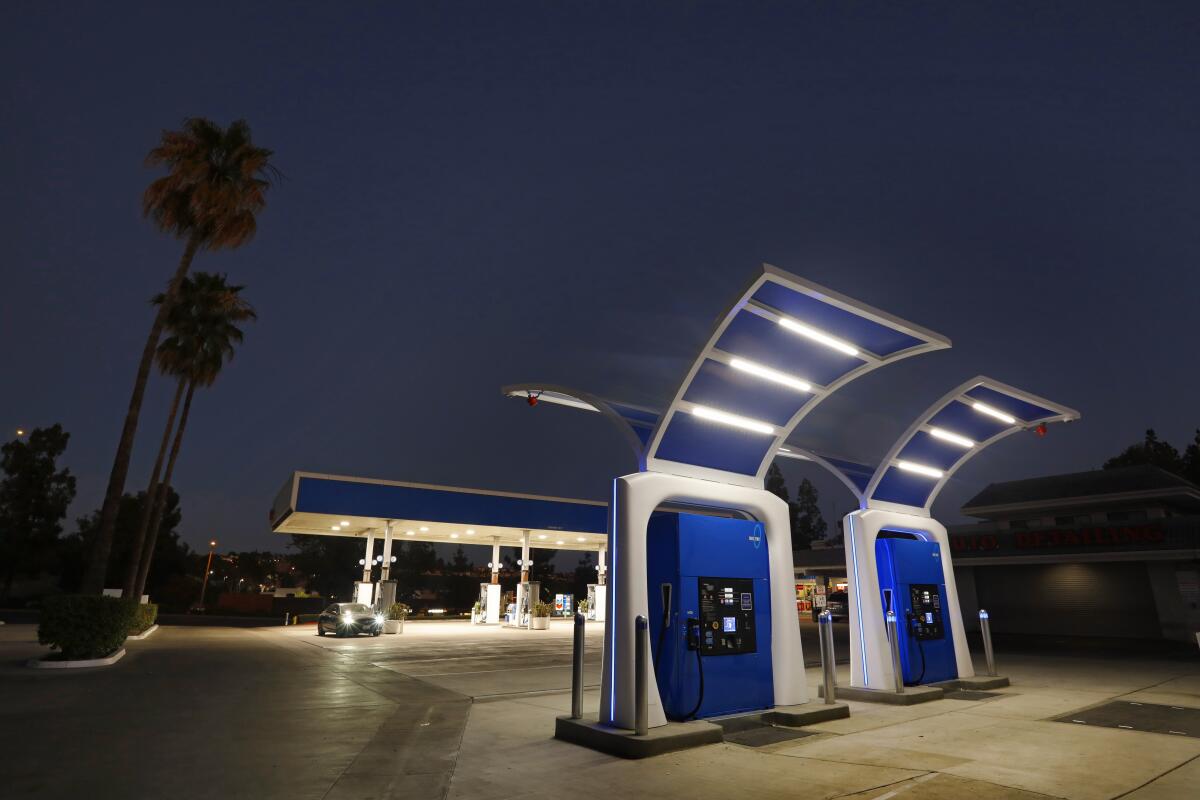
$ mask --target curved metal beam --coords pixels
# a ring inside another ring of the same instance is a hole
[[[863,495],[866,499],[867,507],[911,511],[917,508],[887,501],[873,501],[873,495],[886,472],[893,467],[898,456],[917,433],[925,428],[932,418],[953,402],[967,402],[966,393],[975,388],[983,386],[1022,401],[1050,410],[1053,414],[1032,420],[1020,420],[982,441],[963,451],[963,455],[938,478],[921,510],[927,515],[933,503],[954,473],[975,456],[994,443],[1021,430],[1030,430],[1040,425],[1058,422],[1070,422],[1081,418],[1078,411],[979,374],[952,389],[924,410],[895,442],[877,467]]]
[[[502,386],[501,393],[508,397],[526,398],[532,395],[537,396],[540,402],[546,402],[596,412],[616,426],[622,438],[632,449],[640,472],[645,470],[645,451],[641,439],[628,419],[619,414],[608,401],[588,392],[555,384],[539,383],[521,383]],[[622,403],[623,405],[657,415],[657,412]]]

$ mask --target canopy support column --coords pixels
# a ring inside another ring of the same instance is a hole
[[[385,527],[383,554],[383,559],[381,573],[381,580],[385,581],[390,579],[391,553],[393,538],[393,523],[389,520]]]
[[[371,582],[371,577],[373,554],[373,550],[375,537],[373,531],[367,533],[365,544],[365,550],[362,579],[362,582],[367,583]]]
[[[529,546],[530,530],[522,530],[522,537],[521,574],[520,581],[523,583],[529,581],[530,558],[530,548]]]
[[[490,564],[491,572],[491,584],[499,584],[500,556],[500,551],[499,536],[493,536],[492,555]]]
[[[606,575],[607,571],[606,560],[606,553],[607,549],[606,545],[601,545],[598,550],[597,577],[597,581],[598,585],[606,585]]]

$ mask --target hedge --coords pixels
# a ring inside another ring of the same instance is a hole
[[[95,595],[61,595],[46,599],[41,613],[38,634],[39,642],[57,648],[64,660],[84,660],[104,658],[113,654],[120,648],[132,627],[137,609],[137,603],[122,599]]]
[[[136,606],[128,633],[130,635],[134,635],[142,633],[154,625],[157,617],[158,609],[158,605],[151,603],[139,603]]]

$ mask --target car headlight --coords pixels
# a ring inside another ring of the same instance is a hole
[[[378,614],[374,617],[376,625],[382,625],[384,622],[384,618],[382,614]]]
[[[350,613],[345,613],[342,618],[343,623],[348,625],[353,624],[353,617]]]

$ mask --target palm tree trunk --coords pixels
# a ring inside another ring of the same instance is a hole
[[[123,591],[123,597],[129,598],[134,596],[140,565],[142,551],[159,487],[159,479],[170,443],[176,415],[187,381],[181,377],[178,382],[148,487],[143,500],[139,523],[130,552]]]
[[[144,592],[149,570],[167,500],[174,468],[178,457],[196,385],[194,380],[189,382],[165,473],[156,493],[153,512],[147,531],[148,535],[141,549],[141,557],[134,597],[139,599]]]
[[[166,317],[178,294],[180,286],[201,244],[200,238],[194,234],[188,241],[179,264],[156,315],[140,361],[130,401],[101,511],[98,533],[92,547],[89,563],[81,588],[82,594],[99,594],[104,589],[118,510],[123,493],[143,399],[153,360]]]

